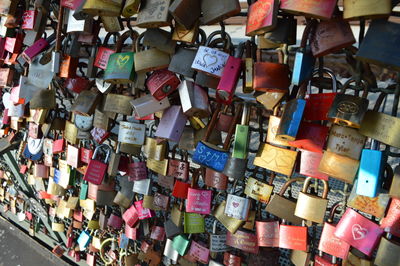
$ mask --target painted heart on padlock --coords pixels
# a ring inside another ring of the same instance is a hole
[[[255,3],[251,10],[251,14],[248,22],[250,27],[254,28],[262,26],[262,25],[264,21],[270,14],[272,10],[271,5],[273,4],[270,2],[260,1],[260,3],[259,4]]]
[[[130,60],[130,56],[128,55],[124,55],[126,56],[119,55],[117,61],[117,63],[120,68],[124,67],[125,64]]]
[[[204,65],[205,63],[206,67],[208,67],[214,65],[218,62],[218,58],[214,55],[206,54],[203,56]]]
[[[233,207],[237,208],[240,204],[236,202],[232,203]]]
[[[354,240],[360,240],[365,238],[368,233],[368,231],[367,229],[362,227],[358,224],[354,224],[352,227],[352,233]]]

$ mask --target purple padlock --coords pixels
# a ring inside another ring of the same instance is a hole
[[[156,132],[154,136],[167,139],[174,142],[179,142],[184,128],[187,121],[187,117],[183,112],[181,106],[174,105],[163,111],[164,112]]]
[[[123,219],[120,217],[114,214],[111,214],[108,220],[108,221],[107,225],[118,230],[122,228],[123,223]]]

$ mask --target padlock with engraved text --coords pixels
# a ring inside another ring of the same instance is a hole
[[[181,152],[181,160],[175,159],[175,156],[177,151],[177,147],[175,146],[172,151],[172,157],[173,158],[169,159],[168,171],[167,175],[185,181],[189,178],[189,169],[188,154],[186,151],[185,153]]]
[[[91,161],[89,163],[85,174],[83,179],[94,184],[98,185],[102,183],[107,171],[108,164],[107,166],[109,155],[110,157],[110,147],[106,145],[101,145],[96,148]],[[98,159],[97,156],[101,148],[106,148],[106,155],[103,162]]]
[[[301,0],[297,1],[291,0],[282,0],[280,6],[280,7],[284,12],[291,13],[295,15],[304,15],[307,17],[312,17],[320,19],[330,19],[333,13],[336,6],[336,1],[330,0],[322,2],[317,0]]]
[[[285,224],[285,220],[283,220],[281,225],[279,227],[279,247],[282,248],[295,250],[307,252],[308,246],[308,227],[306,227],[304,221],[303,221],[301,226],[287,225]]]
[[[272,172],[268,184],[263,182],[259,181],[255,176],[255,174],[253,174],[254,177],[249,177],[246,182],[246,186],[244,192],[247,196],[256,200],[264,203],[268,203],[269,200],[274,188],[273,183],[275,177],[275,173]],[[255,170],[258,168],[256,166]]]
[[[171,3],[171,0],[160,0],[162,1],[154,0],[150,0],[141,4],[141,7],[137,17],[137,26],[143,28],[157,28],[165,26],[171,26],[171,17],[169,13],[168,9]]]
[[[159,101],[166,97],[175,91],[180,83],[180,81],[173,72],[170,71],[166,69],[162,69],[164,70],[159,70],[155,71],[150,75],[146,81],[146,85],[153,97]]]
[[[345,94],[346,90],[355,80],[350,78],[344,85],[342,89],[335,97],[331,107],[328,113],[328,119],[334,123],[346,126],[355,128],[359,128],[365,114],[368,108],[369,100],[367,99],[368,91],[368,84],[362,81],[363,91],[362,97]]]

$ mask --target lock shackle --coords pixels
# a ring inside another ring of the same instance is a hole
[[[119,32],[108,32],[104,38],[103,41],[102,45],[104,46],[109,45],[108,43],[111,36],[113,36],[114,44],[116,44],[121,35]]]
[[[381,108],[382,103],[386,97],[388,95],[384,92],[381,92],[378,97],[373,108],[373,111],[378,112],[379,112],[380,106]]]
[[[135,48],[136,52],[138,52],[142,50],[141,48],[140,50],[140,45],[143,40],[145,33],[144,31],[143,33],[142,33],[137,37],[135,42],[134,45],[135,43]]]
[[[213,223],[213,225],[212,234],[216,234],[217,230],[217,220],[215,219]]]
[[[286,191],[291,184],[295,182],[302,182],[305,180],[302,178],[292,178],[294,179],[289,179],[282,187],[278,195],[281,196],[283,196]]]
[[[104,148],[106,149],[106,156],[104,160],[105,163],[107,163],[109,158],[111,154],[111,147],[106,144],[102,144],[98,146],[97,146],[94,151],[92,158],[93,160],[96,159],[97,155],[99,151],[100,150]]]
[[[132,51],[135,52],[136,52],[136,46],[134,45],[137,38],[138,38],[139,34],[135,31],[128,30],[123,33],[118,40],[117,45],[115,52],[118,53],[120,53],[122,49],[122,47],[125,41],[130,37],[132,40]]]
[[[212,117],[208,124],[206,132],[203,138],[203,141],[207,142],[211,135],[211,134],[215,127],[219,113],[221,112],[221,103],[217,103],[217,105]]]
[[[337,80],[335,74],[330,69],[326,68],[322,68],[321,70],[319,69],[315,69],[313,72],[312,77],[316,76],[320,73],[326,74],[331,78],[332,82],[332,91],[336,93],[337,91]]]
[[[196,44],[200,46],[204,46],[206,42],[207,38],[205,31],[203,29],[199,28],[198,30],[198,34],[196,38]]]
[[[175,160],[176,153],[178,148],[178,144],[176,144],[172,147],[171,152],[171,159]]]
[[[318,21],[315,19],[310,19],[312,20],[308,21],[303,33],[301,41],[300,48],[302,49],[306,48],[307,44],[309,40],[310,35],[314,34],[315,29],[318,24]]]
[[[238,123],[243,106],[244,105],[240,104],[236,113],[235,114],[231,124],[228,130],[227,134],[223,147],[224,150],[228,150],[231,143],[231,141],[232,135],[233,135],[236,128],[236,124]]]
[[[303,187],[301,192],[303,193],[307,193],[308,188],[311,182],[311,180],[316,179],[317,183],[319,179],[314,178],[310,177],[307,177],[304,182]],[[328,182],[325,180],[320,180],[323,182],[324,188],[322,196],[323,199],[327,199],[328,194],[329,190]]]
[[[232,43],[231,36],[225,32],[221,30],[218,30],[211,33],[206,40],[205,45],[205,46],[212,47],[211,45],[214,37],[218,35],[221,35],[221,38],[218,38],[217,40],[218,42],[216,43],[223,43],[223,46],[225,51],[229,51],[232,45]]]
[[[351,84],[352,83],[357,81],[353,78],[350,78],[343,86],[343,87],[339,93],[343,95],[350,86]],[[361,81],[363,88],[363,93],[361,97],[362,98],[367,98],[368,94],[368,85],[367,81],[363,80]]]
[[[339,207],[344,207],[344,203],[341,201],[335,203],[334,204],[331,208],[331,211],[330,211],[328,219],[327,218],[328,223],[332,223],[334,218],[334,216],[336,212]]]
[[[250,118],[251,106],[249,104],[245,103],[243,105],[243,110],[241,120],[241,125],[248,125],[249,123]]]

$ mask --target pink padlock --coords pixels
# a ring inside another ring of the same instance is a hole
[[[147,171],[146,162],[141,162],[141,161],[139,162],[132,162],[128,164],[128,176],[129,181],[135,181],[142,180],[147,178]]]
[[[323,155],[323,153],[310,151],[306,150],[301,150],[300,174],[306,176],[328,181],[329,176],[326,174],[319,172],[318,169],[321,160]]]
[[[232,101],[236,88],[236,87],[242,67],[242,60],[241,58],[243,53],[244,47],[244,43],[241,43],[236,50],[234,56],[229,56],[229,57],[223,70],[222,75],[217,88],[216,93],[216,97],[217,101],[226,104],[230,104]]]
[[[120,217],[114,214],[111,214],[108,220],[107,225],[114,228],[114,229],[118,229],[117,230],[122,228],[123,223],[123,219]]]
[[[137,240],[139,232],[138,233],[138,228],[136,227],[130,227],[129,225],[125,224],[125,234],[127,238],[128,236],[128,238],[133,240]]]
[[[191,257],[203,264],[208,264],[209,260],[209,257],[210,253],[209,249],[205,247],[194,241],[192,241],[190,249],[188,253]]]
[[[190,188],[189,187],[188,192],[186,208],[186,212],[196,213],[201,214],[206,214],[206,215],[210,214],[211,206],[211,198],[212,194],[211,190],[202,190]]]
[[[160,241],[164,241],[165,237],[165,231],[164,227],[158,226],[153,226],[151,232],[150,238],[156,240]]]
[[[258,246],[263,247],[279,247],[279,221],[256,221],[256,233]]]
[[[27,30],[34,30],[34,26],[36,22],[37,11],[35,10],[28,10],[24,11],[22,18],[23,19],[22,28],[22,29]]]
[[[133,204],[130,208],[125,211],[122,217],[126,224],[130,227],[134,227],[139,218],[139,214],[137,210]]]
[[[134,202],[134,204],[139,216],[139,220],[142,220],[154,217],[155,215],[154,211],[150,210],[151,209],[145,208],[143,206],[143,200],[138,201]]]
[[[348,207],[346,211],[340,220],[338,224],[334,233],[335,236],[341,239],[362,252],[368,256],[371,256],[381,237],[383,230],[376,224],[360,214]]]
[[[40,38],[31,46],[26,49],[25,50],[21,55],[24,60],[29,63],[31,63],[35,57],[43,51],[49,46],[49,41],[44,38]]]

